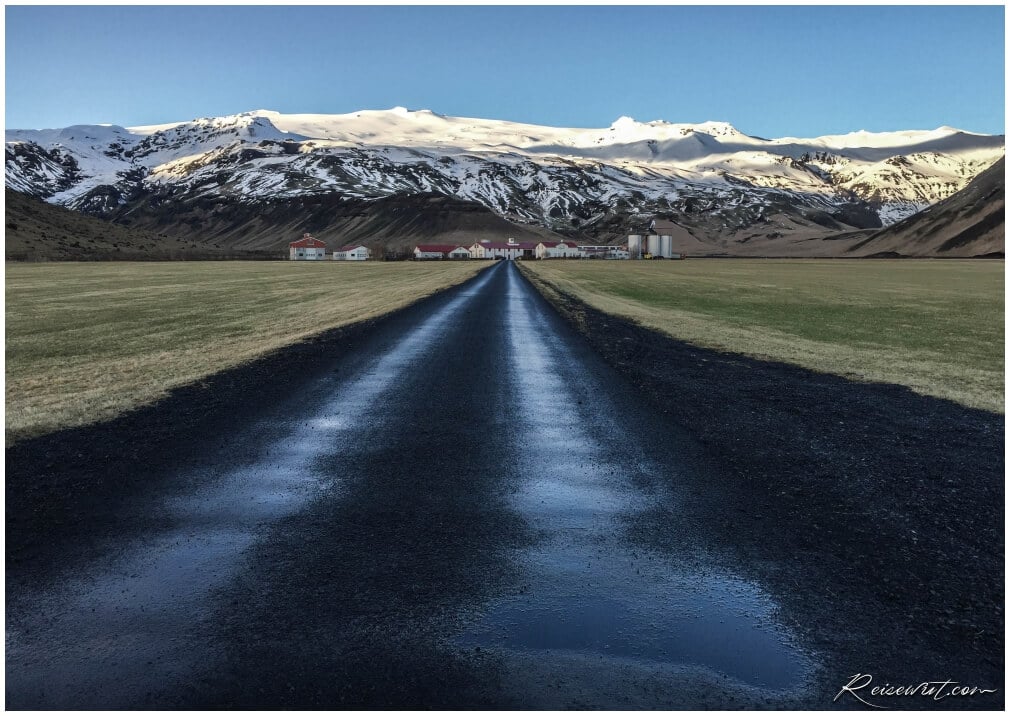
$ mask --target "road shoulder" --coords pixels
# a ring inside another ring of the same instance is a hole
[[[733,555],[762,582],[774,585],[785,613],[828,658],[825,686],[858,672],[876,672],[880,680],[909,684],[940,677],[1000,689],[985,705],[1003,704],[1004,417],[913,393],[897,385],[858,383],[792,366],[698,348],[595,309],[524,270],[524,274],[609,364],[616,368],[675,429],[691,433],[723,468],[717,485],[704,475],[696,475],[691,511],[699,533]],[[640,519],[634,530],[644,542],[681,544],[692,535],[670,533],[660,512]],[[984,706],[981,698],[969,707]]]
[[[378,317],[332,329],[272,351],[256,359],[170,391],[166,398],[121,414],[108,421],[62,430],[17,442],[5,451],[6,553],[8,576],[31,572],[32,579],[58,573],[62,564],[93,552],[99,542],[151,529],[161,517],[150,511],[150,497],[166,486],[183,467],[204,463],[216,454],[234,462],[251,456],[237,453],[233,438],[241,430],[325,393],[326,382],[362,368],[360,358],[371,345],[390,345],[416,320],[480,278],[483,270],[466,281],[425,296],[411,304]]]

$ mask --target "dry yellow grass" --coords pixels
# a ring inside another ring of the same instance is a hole
[[[6,264],[6,443],[16,439],[111,418],[124,410],[159,399],[170,389],[194,381],[328,329],[357,322],[400,308],[440,289],[466,280],[486,264],[463,262],[348,263],[344,262],[219,262]]]
[[[1004,412],[1004,266],[1002,261],[762,260],[691,260],[687,261],[571,262],[527,262],[533,275],[603,311],[623,317],[697,345],[794,364],[859,380],[889,382],[907,386],[918,392],[997,412]]]

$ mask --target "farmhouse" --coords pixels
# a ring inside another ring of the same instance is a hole
[[[528,242],[522,242],[510,237],[506,242],[498,242],[483,240],[466,247],[451,245],[419,245],[414,248],[415,260],[442,259],[446,258],[495,259],[508,259],[592,258],[629,259],[627,248],[622,246],[580,246],[571,240]]]
[[[475,243],[469,247],[470,259],[479,259],[492,258],[486,251],[484,247],[491,242],[486,241]]]
[[[370,259],[370,252],[368,248],[362,245],[348,245],[334,251],[332,255],[332,260],[361,261]]]
[[[449,259],[454,260],[471,258],[471,252],[465,247],[451,244],[449,245],[417,245],[414,250],[414,256],[415,260],[430,260]]]
[[[318,260],[325,259],[326,254],[325,243],[313,237],[308,233],[304,233],[302,239],[289,243],[289,256],[290,260]]]
[[[539,259],[552,258],[579,258],[583,256],[583,253],[577,245],[573,242],[559,241],[561,242],[547,241],[543,241],[536,245],[535,253],[535,257]]]
[[[492,259],[501,258],[513,260],[519,258],[534,258],[537,244],[534,242],[518,242],[513,238],[509,238],[507,242],[485,242],[480,245],[483,249],[484,257]]]

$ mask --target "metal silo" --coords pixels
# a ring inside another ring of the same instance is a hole
[[[628,244],[629,258],[634,259],[640,259],[642,254],[642,235],[628,235]]]
[[[672,235],[660,235],[660,254],[665,258],[672,258]]]
[[[661,255],[660,236],[656,235],[648,235],[648,253],[653,257]]]

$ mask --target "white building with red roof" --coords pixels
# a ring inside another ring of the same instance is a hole
[[[537,242],[519,242],[512,238],[505,242],[497,242],[483,241],[470,247],[471,256],[475,258],[493,259],[502,258],[512,260],[519,258],[535,258]]]
[[[469,251],[466,247],[460,246],[456,246],[446,254],[446,258],[454,260],[465,259],[469,259],[470,255]]]
[[[455,244],[420,244],[415,247],[414,252],[414,260],[464,259],[469,259],[471,256],[470,251],[465,247]]]
[[[362,261],[367,260],[371,257],[369,249],[362,245],[347,245],[333,251],[332,260],[349,261]]]
[[[326,247],[325,243],[313,237],[308,233],[304,233],[302,239],[289,243],[289,252],[291,260],[321,260],[326,258]]]
[[[536,258],[540,259],[551,258],[580,258],[584,255],[574,241],[543,241],[536,245],[535,254]]]

